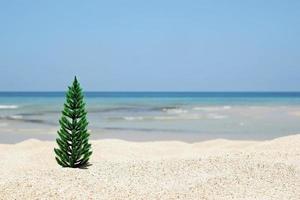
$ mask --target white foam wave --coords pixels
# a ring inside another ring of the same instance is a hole
[[[169,114],[181,114],[188,113],[188,111],[184,109],[177,108],[165,109],[167,108],[163,109],[163,112],[165,112]]]
[[[196,114],[181,114],[179,115],[172,115],[154,116],[134,116],[136,117],[130,116],[124,117],[121,119],[128,121],[135,121],[152,120],[159,121],[176,120],[194,120],[203,119],[203,116]]]
[[[16,109],[19,107],[16,105],[0,105],[0,109]]]
[[[229,106],[223,106],[223,109],[225,110],[229,110],[233,107]]]
[[[15,119],[20,119],[24,118],[20,115],[13,115],[8,118]]]
[[[152,118],[154,119],[152,120],[158,120],[162,121],[167,120],[175,120],[178,118],[175,116],[156,116]]]
[[[155,121],[182,120],[197,120],[208,119],[219,120],[228,118],[228,116],[218,114],[214,113],[210,113],[206,115],[201,114],[197,113],[183,113],[185,114],[174,115],[170,115],[152,116],[130,116],[122,117],[123,120],[130,121],[145,121],[150,120],[150,121],[154,120]]]
[[[203,117],[199,115],[195,114],[187,114],[189,115],[185,115],[171,116],[159,116],[153,117],[153,119],[158,120],[163,120],[161,121],[166,120],[195,120],[202,119]]]
[[[229,106],[224,106],[222,107],[194,107],[193,110],[202,111],[208,111],[206,112],[213,111],[228,110],[229,110],[233,107]]]
[[[124,120],[129,121],[139,121],[144,120],[144,117],[140,116],[135,117],[129,116],[125,117],[123,117]]]

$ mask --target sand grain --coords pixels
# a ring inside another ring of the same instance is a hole
[[[0,199],[261,199],[300,199],[300,134],[263,142],[216,140],[191,144],[176,141],[164,142],[146,142],[138,143],[119,140],[92,141],[94,154],[91,160],[92,165],[87,169],[76,169],[62,168],[55,163],[53,149],[56,143],[30,140],[14,145],[0,145]]]

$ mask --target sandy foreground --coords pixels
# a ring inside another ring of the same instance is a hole
[[[0,199],[261,199],[300,199],[300,135],[294,135],[269,141],[259,142],[243,141],[215,140],[190,144],[176,141],[158,142],[129,142],[121,140],[109,139],[92,141],[94,153],[91,160],[91,166],[87,169],[78,169],[62,168],[55,163],[53,149],[56,143],[34,140],[29,140],[13,145],[0,145]]]

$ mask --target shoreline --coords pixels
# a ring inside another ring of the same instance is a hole
[[[226,140],[241,141],[257,141],[257,142],[276,139],[277,138],[284,137],[297,134],[293,133],[286,135],[275,135],[246,134],[242,134],[238,135],[234,134],[219,134],[213,133],[209,134],[199,133],[189,133],[171,132],[131,131],[121,131],[115,130],[111,131],[103,130],[98,130],[96,131],[92,131],[90,138],[92,140],[114,139],[118,140],[122,140],[132,142],[145,142],[168,141],[176,141],[189,143],[193,143],[204,142],[210,140],[222,139]],[[19,132],[15,133],[16,131],[14,129],[7,131],[0,130],[0,144],[16,144],[28,140],[32,139],[36,139],[42,141],[54,141],[57,137],[57,128],[53,128],[49,129],[40,129],[32,130],[34,129],[23,130]],[[43,131],[43,134],[39,133]]]

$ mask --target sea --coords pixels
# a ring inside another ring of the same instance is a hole
[[[133,134],[136,138],[140,135],[158,138],[178,139],[190,137],[189,141],[220,138],[229,139],[265,140],[288,135],[300,133],[300,92],[85,92],[86,108],[88,112],[89,129],[93,138],[101,138],[101,136],[125,139],[127,134]],[[65,99],[65,92],[0,92],[0,142],[8,142],[17,141],[16,138],[25,139],[32,138],[45,139],[53,139],[59,126],[59,120]]]

